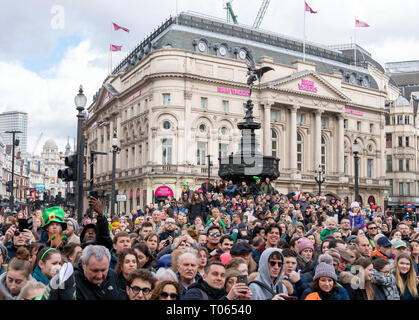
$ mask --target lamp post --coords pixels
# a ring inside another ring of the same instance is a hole
[[[317,182],[319,189],[318,194],[320,197],[321,193],[321,185],[324,183],[325,179],[325,172],[320,163],[317,170],[315,170],[315,181]]]
[[[94,187],[94,156],[97,155],[104,155],[108,154],[106,152],[102,152],[91,150],[90,153],[90,192],[92,192]],[[90,209],[89,216],[93,215],[92,214],[93,209],[91,207]]]
[[[10,130],[12,131],[7,131],[4,133],[11,133],[12,135],[12,177],[10,187],[11,192],[10,201],[10,209],[13,213],[14,209],[14,193],[13,188],[14,190],[14,170],[15,150],[15,145],[18,146],[19,144],[19,140],[15,139],[16,132],[17,133],[22,133],[22,131],[16,130]]]
[[[111,208],[111,215],[112,219],[114,217],[115,197],[115,181],[116,161],[116,154],[120,152],[121,150],[118,145],[118,141],[117,134],[116,130],[114,130],[112,142],[112,150],[111,150],[113,155],[112,162],[112,179]]]
[[[78,120],[77,129],[77,189],[77,206],[78,218],[78,222],[80,225],[82,221],[83,211],[83,169],[84,147],[84,136],[82,132],[82,123],[84,115],[83,113],[87,100],[86,96],[83,94],[83,90],[80,84],[79,93],[75,97],[74,101],[78,112],[77,116]]]
[[[210,174],[211,166],[213,166],[211,163],[210,159],[211,155],[207,155],[206,157],[208,158],[208,180],[210,180]]]
[[[352,146],[352,151],[354,155],[354,181],[355,197],[355,201],[358,201],[359,196],[358,185],[358,165],[359,159],[358,154],[360,150],[360,144],[358,143],[356,139],[355,140]]]

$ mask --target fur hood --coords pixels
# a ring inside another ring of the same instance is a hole
[[[348,271],[342,271],[339,276],[340,283],[343,285],[348,284],[350,284],[353,278],[357,276]]]

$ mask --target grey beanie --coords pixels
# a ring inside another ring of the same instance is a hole
[[[6,263],[8,260],[8,251],[6,247],[7,246],[3,246],[5,245],[0,241],[0,247],[1,253],[3,257],[3,263]]]
[[[316,280],[321,277],[328,277],[333,279],[337,282],[337,278],[335,270],[333,266],[333,265],[326,263],[322,262],[318,264],[316,268],[315,275],[312,280]]]
[[[333,260],[332,256],[331,256],[328,254],[321,254],[318,259],[318,263],[323,263],[321,262],[326,263],[332,265],[333,265]]]
[[[77,236],[79,232],[79,226],[76,220],[72,218],[68,218],[65,220],[71,221],[74,227],[74,232]]]

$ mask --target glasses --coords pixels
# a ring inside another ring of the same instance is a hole
[[[369,227],[368,230],[372,230],[377,229],[377,227]]]
[[[176,300],[178,299],[178,295],[174,293],[170,293],[170,294],[166,292],[162,291],[164,292],[161,292],[161,297],[165,299],[166,299],[169,297],[171,298],[169,299]]]
[[[217,236],[218,237],[222,235],[218,232],[217,233],[213,232],[210,232],[209,235],[212,236]]]
[[[277,265],[280,267],[281,267],[283,263],[281,262],[283,261],[269,261],[269,264],[273,267]]]
[[[136,294],[139,294],[137,293],[141,292],[145,295],[147,295],[151,293],[151,289],[149,288],[142,288],[137,286],[133,286],[129,288]]]

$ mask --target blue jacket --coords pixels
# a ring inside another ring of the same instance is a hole
[[[294,289],[294,290],[290,295],[298,297],[300,299],[303,293],[309,286],[309,282],[307,278],[304,274],[300,274],[300,279],[298,282],[294,283],[287,277],[283,277],[291,283]],[[297,272],[299,271],[297,270],[296,270]]]
[[[33,278],[40,282],[41,282],[46,285],[48,285],[50,281],[42,272],[38,265],[36,267],[32,276],[33,276]]]
[[[364,218],[363,218],[362,214],[361,214],[357,216],[353,216],[349,214],[347,217],[349,219],[351,227],[351,229],[358,228],[356,227],[362,228],[364,226],[365,222]]]
[[[110,251],[111,257],[110,264],[109,268],[113,270],[115,270],[116,265],[118,260],[116,256],[116,252],[114,248],[113,247]]]
[[[231,198],[233,198],[235,194],[236,190],[236,186],[234,184],[232,185],[227,184],[227,186],[225,190],[225,194]]]
[[[320,294],[322,300],[350,300],[347,292],[343,287],[339,286],[339,290],[334,292],[330,295],[326,295]],[[310,293],[314,292],[312,288],[308,287],[303,293],[301,297],[301,300],[304,300]]]

